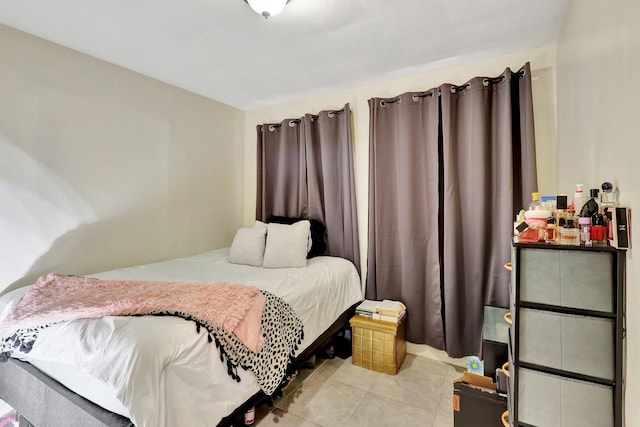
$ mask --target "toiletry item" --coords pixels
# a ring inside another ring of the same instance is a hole
[[[529,206],[529,210],[540,210],[541,208],[541,204],[540,193],[538,192],[533,192],[532,194],[531,201]]]
[[[559,210],[566,211],[568,206],[568,200],[567,195],[560,194],[562,195],[556,195],[556,209]]]
[[[591,218],[587,217],[581,217],[578,219],[580,234],[580,245],[585,246],[592,246],[590,234],[591,222]]]
[[[514,223],[513,226],[513,234],[516,239],[513,240],[517,242],[517,235],[518,237],[520,233],[519,226],[525,222],[524,214],[524,210],[520,210],[520,211],[515,217]],[[526,223],[523,229],[523,230],[527,228]]]
[[[555,218],[551,217],[547,218],[547,223],[545,237],[545,242],[548,243],[553,244],[557,243],[558,237],[558,231],[556,226],[556,222]]]
[[[618,206],[619,202],[619,192],[617,188],[611,182],[605,182],[601,185],[602,191],[600,194],[600,202],[601,206],[606,207],[611,207]]]
[[[524,213],[524,217],[526,221],[533,220],[545,220],[549,217],[551,216],[551,212],[546,210],[538,209],[537,210],[533,210],[525,211]]]
[[[566,218],[565,221],[564,226],[560,228],[559,233],[559,243],[562,245],[569,245],[580,246],[580,234],[578,228],[575,227],[574,223],[573,218]]]
[[[553,212],[556,210],[556,196],[545,195],[541,195],[541,206],[542,210],[547,210]]]
[[[603,213],[605,220],[605,224],[607,228],[607,239],[610,241],[614,239],[613,219],[613,215],[614,207],[610,206],[604,206],[603,209]]]
[[[586,195],[583,190],[583,184],[576,184],[576,188],[573,199],[573,211],[576,216],[580,213],[583,206],[587,200]]]
[[[530,227],[526,222],[521,222],[516,228],[518,233],[516,237],[516,241],[520,243],[537,243],[539,239],[539,233],[538,229]]]
[[[255,407],[250,407],[244,414],[244,425],[253,425],[255,422]]]
[[[590,232],[591,234],[590,238],[593,246],[607,246],[607,227],[605,224],[605,218],[603,214],[594,214],[591,219],[591,223],[592,223]]]
[[[567,209],[567,195],[557,195],[556,200],[556,213],[555,211],[556,219],[556,223],[557,227],[562,227],[567,216],[568,216]]]
[[[545,241],[545,232],[547,225],[547,218],[551,216],[551,212],[549,211],[538,209],[533,210],[529,210],[524,212],[525,220],[529,227],[538,230],[538,241]]]
[[[595,189],[590,189],[590,197],[594,199],[598,204],[599,206],[600,202],[600,193],[599,195],[600,190],[597,188],[593,188]]]
[[[577,212],[578,216],[582,217],[586,217],[590,218],[599,211],[598,196],[598,189],[590,189],[590,197],[584,204],[580,212]]]
[[[612,217],[613,240],[612,238],[609,243],[614,247],[620,249],[631,249],[631,209],[627,207],[617,206],[613,208]]]

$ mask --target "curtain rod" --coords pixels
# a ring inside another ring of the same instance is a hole
[[[485,87],[490,85],[488,84],[498,83],[505,79],[505,75],[499,75],[501,76],[490,78],[492,77],[483,79],[483,84]],[[522,78],[526,75],[525,70],[519,70],[521,71],[511,73],[513,78],[514,77]]]
[[[268,130],[271,131],[275,131],[275,129],[280,128],[282,125],[282,123],[277,123],[273,124],[269,124],[268,126]],[[296,124],[301,122],[301,119],[290,119],[288,122],[289,127],[295,127]]]
[[[504,74],[497,77],[492,77],[483,79],[483,84],[486,88],[490,84],[501,82],[505,78]],[[413,101],[418,101],[419,98],[431,96],[435,95],[436,90],[431,90],[423,92],[414,94],[412,96]],[[380,106],[384,107],[388,104],[396,103],[401,103],[401,97],[395,97],[397,98],[384,99],[380,101]],[[469,82],[458,86],[452,85],[450,89],[452,93],[466,89],[470,84]],[[521,70],[517,72],[512,72],[513,77],[523,78],[526,74],[525,70]],[[436,92],[440,95],[440,89]]]
[[[436,90],[431,90],[422,92],[412,94],[412,100],[417,102],[420,98],[428,97],[436,95],[435,94]],[[387,104],[398,103],[402,103],[402,100],[400,96],[397,97],[389,99],[384,99],[380,100],[380,106],[385,108]]]
[[[335,116],[336,114],[340,114],[344,112],[345,110],[345,108],[341,108],[343,109],[335,110],[331,110],[327,112],[327,116],[330,118],[336,117]],[[310,116],[312,119],[316,119],[320,117],[319,116],[318,114],[314,115],[310,115]]]
[[[331,110],[327,112],[327,116],[330,118],[336,117],[334,116],[345,112],[345,108],[337,110]],[[282,126],[282,123],[268,124],[268,131],[274,131]],[[302,119],[289,119],[288,123],[290,127],[295,127],[296,124],[301,123]],[[309,114],[311,120],[315,120],[319,118],[319,115],[315,115]],[[263,125],[263,129],[264,127],[266,125]]]

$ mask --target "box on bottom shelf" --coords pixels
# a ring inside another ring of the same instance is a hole
[[[501,416],[507,409],[507,398],[498,394],[496,390],[496,386],[490,378],[465,372],[463,376],[454,381],[454,394],[453,398],[454,414],[454,427],[493,427],[501,425]]]
[[[352,328],[352,364],[376,371],[394,375],[398,372],[404,360],[406,352],[405,329],[406,316],[398,323],[387,322],[356,315],[350,321]]]

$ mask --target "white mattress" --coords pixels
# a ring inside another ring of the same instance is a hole
[[[241,380],[238,384],[228,376],[214,344],[209,344],[205,332],[196,333],[194,324],[180,318],[147,316],[143,317],[107,317],[100,319],[75,321],[52,326],[43,330],[30,353],[13,355],[29,362],[70,389],[103,407],[131,419],[136,426],[155,427],[185,425],[213,426],[259,390],[253,374],[239,369]],[[100,279],[223,282],[250,284],[277,295],[289,303],[304,324],[304,341],[298,350],[299,354],[318,337],[349,307],[362,299],[360,279],[353,263],[337,257],[317,257],[310,260],[306,268],[270,269],[231,264],[227,261],[229,249],[218,249],[194,256],[100,273],[92,276]],[[0,297],[0,321],[25,292],[25,287]]]

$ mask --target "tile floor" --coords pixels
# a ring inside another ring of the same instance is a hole
[[[315,369],[303,369],[284,391],[283,396],[276,400],[273,407],[263,406],[256,408],[256,425],[260,427],[276,426],[280,427],[299,426],[365,426],[369,427],[384,426],[419,425],[423,427],[453,427],[452,393],[454,379],[460,376],[462,368],[416,356],[407,354],[401,370],[394,376],[376,372],[352,365],[351,358],[345,360],[338,358],[326,360],[317,359]]]

